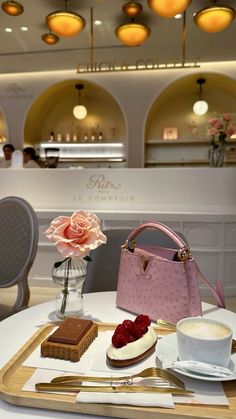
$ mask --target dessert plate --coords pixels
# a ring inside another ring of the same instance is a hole
[[[168,361],[178,361],[177,344],[177,338],[176,333],[172,333],[158,340],[156,347],[156,354],[158,358],[161,362]],[[175,371],[183,375],[193,378],[201,380],[210,381],[230,381],[236,379],[236,353],[232,354],[230,363],[229,368],[232,372],[232,376],[223,377],[219,377],[207,375],[178,368],[172,369]]]

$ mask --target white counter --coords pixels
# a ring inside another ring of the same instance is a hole
[[[40,231],[39,251],[33,268],[31,272],[31,280],[36,285],[44,284],[48,286],[51,282],[50,275],[52,264],[58,256],[55,247],[48,242],[43,233],[56,215],[71,214],[74,210],[81,209],[93,211],[103,220],[103,228],[127,227],[132,228],[143,221],[155,220],[165,223],[184,234],[201,269],[212,283],[219,277],[223,279],[226,296],[236,294],[236,195],[235,191],[236,179],[236,168],[210,168],[204,167],[197,168],[126,169],[84,169],[80,170],[58,169],[0,169],[0,175],[1,179],[0,198],[9,195],[17,195],[25,198],[31,203],[38,215]]]
[[[38,210],[71,210],[79,208],[107,211],[124,212],[129,211],[173,213],[236,213],[236,196],[234,192],[236,181],[236,168],[205,168],[173,168],[151,169],[53,169],[2,169],[0,173],[1,179],[0,197],[12,194],[19,194],[24,197]]]

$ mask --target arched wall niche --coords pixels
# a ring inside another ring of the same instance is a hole
[[[56,139],[58,133],[62,134],[62,141],[65,140],[66,134],[70,134],[71,139],[75,133],[79,142],[82,141],[85,134],[90,138],[93,132],[102,131],[104,140],[111,141],[125,140],[127,137],[125,120],[119,105],[112,95],[103,88],[92,82],[85,80],[75,80],[69,80],[58,83],[48,88],[33,102],[26,116],[24,128],[24,143],[33,146],[42,141],[48,141],[50,136],[50,132],[53,131]],[[81,104],[85,105],[88,112],[87,117],[83,120],[79,120],[74,117],[72,111],[74,106],[78,104],[78,92],[74,85],[81,83],[85,86],[81,93]]]
[[[202,139],[207,139],[208,121],[212,116],[220,116],[224,113],[229,112],[233,114],[233,120],[236,125],[236,81],[228,76],[217,73],[204,73],[200,72],[180,78],[168,86],[155,100],[151,106],[146,119],[145,128],[145,141],[162,140],[164,129],[173,127],[177,128],[179,140]],[[209,106],[208,112],[202,116],[195,115],[193,111],[193,104],[199,97],[199,86],[196,79],[203,78],[207,79],[202,89],[202,97],[208,102]]]

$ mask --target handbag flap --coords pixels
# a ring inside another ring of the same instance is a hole
[[[139,247],[137,247],[134,249],[134,253],[143,254],[147,256],[158,257],[162,259],[171,260],[171,261],[175,259],[176,253],[177,252],[176,249],[166,248],[156,246],[152,245],[139,245]]]

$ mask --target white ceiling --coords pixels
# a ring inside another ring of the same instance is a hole
[[[182,60],[182,20],[166,19],[155,15],[147,5],[147,0],[139,0],[143,7],[143,13],[139,19],[149,25],[152,31],[150,37],[143,46],[134,48],[122,46],[115,36],[114,30],[121,22],[125,22],[128,18],[122,13],[122,5],[127,2],[123,0],[68,0],[68,9],[77,12],[86,19],[86,27],[78,36],[67,38],[62,38],[58,44],[51,46],[45,44],[41,39],[42,34],[48,31],[45,21],[45,16],[53,11],[64,9],[64,0],[17,0],[22,3],[25,9],[23,14],[17,17],[8,16],[0,8],[0,73],[6,73],[32,71],[76,69],[80,63],[89,63],[90,57],[90,8],[93,7],[94,19],[100,19],[104,23],[100,26],[94,26],[94,62],[109,61],[128,62],[133,65],[138,59],[152,59],[160,63],[165,63]],[[209,6],[211,2],[207,0],[193,0],[187,11],[187,29],[186,62],[195,61],[202,62],[235,60],[236,18],[230,27],[224,31],[216,34],[208,34],[201,31],[194,23],[192,17],[194,12],[205,6]],[[236,9],[236,0],[219,0],[222,5],[228,4]],[[19,29],[22,25],[29,28],[28,32],[23,32]],[[12,27],[13,33],[4,32],[6,27]]]

